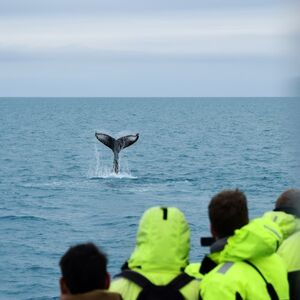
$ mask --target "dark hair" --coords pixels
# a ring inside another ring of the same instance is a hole
[[[69,290],[71,294],[75,294],[88,292],[97,289],[104,289],[105,287],[107,271],[107,260],[106,255],[99,250],[93,243],[87,243],[85,244],[81,244],[71,247],[62,257],[59,263],[61,269],[62,275]]]
[[[300,190],[298,189],[290,189],[288,190],[287,190],[280,195],[277,200],[275,206],[276,209],[285,208],[290,208],[296,210],[294,211],[300,213]]]
[[[212,198],[208,207],[211,226],[218,236],[220,238],[233,235],[234,230],[241,228],[249,222],[248,213],[247,203],[247,199],[244,193],[237,189],[235,190],[225,190],[219,193]]]

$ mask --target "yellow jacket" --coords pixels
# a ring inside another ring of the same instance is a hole
[[[178,209],[174,207],[165,208],[155,207],[147,210],[141,219],[137,235],[136,246],[128,262],[129,269],[140,273],[156,285],[166,285],[181,273],[188,264],[189,259],[190,241],[190,233],[188,224],[182,212]],[[135,300],[141,291],[140,287],[134,283],[124,278],[118,278],[112,281],[110,289],[112,291],[119,292],[122,296],[124,300]],[[180,290],[185,299],[194,300],[199,299],[199,281],[193,280]]]
[[[245,300],[266,300],[271,299],[267,287],[266,282],[272,285],[279,299],[289,299],[289,292],[286,267],[281,258],[275,253],[279,245],[284,240],[279,226],[271,220],[267,218],[261,218],[252,221],[247,225],[236,231],[233,236],[224,241],[224,248],[220,245],[222,241],[218,241],[218,250],[210,254],[210,257],[218,266],[205,275],[200,285],[200,292],[203,300],[213,300],[217,299],[228,300],[244,299]]]

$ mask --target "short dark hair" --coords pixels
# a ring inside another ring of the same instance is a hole
[[[59,263],[61,269],[62,275],[69,290],[71,294],[85,293],[97,289],[103,289],[105,288],[107,272],[107,259],[106,255],[99,250],[93,243],[87,243],[85,244],[80,244],[69,248],[69,249],[62,257]]]
[[[237,189],[235,190],[226,190],[222,191],[214,196],[211,200],[208,208],[209,212],[209,217],[211,226],[218,236],[220,238],[233,235],[235,230],[241,228],[249,222],[247,202],[247,198],[243,192]]]
[[[275,205],[275,208],[278,209],[284,208],[284,209],[288,208],[295,209],[293,210],[299,214],[300,214],[300,190],[298,189],[289,189],[285,191],[284,191],[278,198]]]

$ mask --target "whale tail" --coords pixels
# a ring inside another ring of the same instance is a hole
[[[116,152],[118,153],[123,149],[133,144],[138,140],[139,136],[139,134],[138,133],[134,135],[129,135],[116,139],[106,134],[100,133],[95,133],[96,138],[102,143],[108,147],[114,152]]]
[[[129,135],[115,139],[107,134],[99,133],[96,132],[95,135],[98,140],[102,143],[108,147],[113,151],[114,155],[113,170],[114,168],[115,173],[119,173],[119,166],[118,159],[119,161],[118,155],[121,150],[133,144],[137,141],[139,137],[138,133],[134,135]]]

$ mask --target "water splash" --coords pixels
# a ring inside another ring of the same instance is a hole
[[[96,145],[95,144],[94,159],[95,159],[92,166],[90,168],[88,173],[88,177],[91,179],[99,179],[114,178],[118,178],[120,179],[125,178],[134,179],[138,178],[136,177],[131,174],[127,160],[120,161],[121,168],[121,172],[117,174],[113,171],[112,166],[107,165],[105,160],[101,159],[101,153],[98,149]]]

